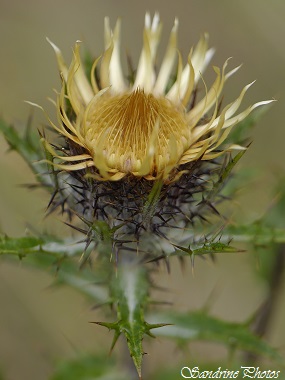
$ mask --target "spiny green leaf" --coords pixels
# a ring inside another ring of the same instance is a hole
[[[199,311],[198,312],[186,313],[185,314],[172,312],[166,313],[161,313],[151,316],[151,321],[159,321],[163,320],[173,325],[156,331],[156,335],[163,336],[177,340],[184,340],[188,341],[199,340],[205,340],[219,342],[223,343],[230,348],[234,348],[244,350],[271,358],[282,363],[282,359],[278,352],[264,341],[252,333],[247,326],[243,324],[227,322],[210,316],[203,312]]]
[[[149,262],[156,261],[162,259],[167,259],[171,257],[190,257],[193,265],[196,256],[201,256],[208,255],[214,260],[214,254],[221,253],[232,253],[243,252],[243,249],[237,248],[231,245],[231,239],[227,235],[226,239],[221,233],[221,229],[219,229],[218,233],[216,233],[210,238],[208,238],[203,235],[193,232],[189,234],[181,244],[176,244],[173,242],[171,243],[174,250],[163,254],[156,257]],[[189,240],[192,242],[189,244]]]
[[[227,252],[229,253],[240,252],[240,250],[225,243],[219,242],[221,241],[213,242],[209,241],[202,244],[201,246],[185,247],[178,245],[173,244],[174,247],[183,252],[191,256],[194,255],[203,255],[217,253]],[[180,256],[180,253],[176,251],[177,252],[170,254],[173,255]]]
[[[136,262],[123,261],[123,263],[118,268],[116,273],[111,280],[110,288],[112,301],[117,310],[117,316],[118,320],[115,322],[93,322],[110,329],[114,330],[115,334],[111,349],[113,348],[118,338],[122,334],[125,336],[130,353],[138,373],[140,380],[141,376],[142,359],[144,354],[142,343],[143,339],[146,334],[151,336],[150,329],[162,327],[162,323],[153,325],[147,323],[144,318],[144,311],[148,303],[148,290],[150,285],[146,270],[143,266]]]
[[[117,312],[119,323],[120,332],[125,335],[131,356],[136,367],[139,377],[141,377],[142,358],[144,353],[142,346],[142,341],[146,331],[146,323],[144,319],[144,309],[148,301],[148,291],[149,283],[146,272],[144,268],[135,263],[134,265],[121,265],[118,269],[117,275],[112,284],[112,297],[117,305]]]
[[[216,253],[220,253],[224,252],[228,253],[241,252],[241,250],[229,245],[221,242],[219,241],[217,242],[206,242],[202,247],[194,249],[193,252],[196,255],[200,255]]]

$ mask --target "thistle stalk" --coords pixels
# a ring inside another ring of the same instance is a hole
[[[126,252],[120,253],[121,259],[116,271],[114,272],[110,282],[110,294],[111,302],[116,311],[117,321],[113,322],[92,322],[99,325],[104,326],[111,330],[114,330],[114,337],[111,347],[112,351],[121,333],[125,336],[130,354],[137,371],[139,378],[142,379],[142,361],[144,353],[142,342],[145,335],[154,337],[151,332],[152,329],[166,325],[162,323],[156,324],[150,324],[145,321],[145,311],[148,305],[149,299],[149,295],[150,281],[147,269],[136,259],[135,259]]]

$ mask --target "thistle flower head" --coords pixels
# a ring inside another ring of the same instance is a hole
[[[221,69],[214,67],[215,79],[208,89],[202,78],[203,72],[215,52],[208,48],[208,38],[206,34],[202,36],[196,47],[191,49],[185,65],[177,48],[178,20],[175,20],[161,65],[157,70],[156,58],[162,27],[157,13],[152,19],[146,14],[143,35],[143,44],[137,68],[128,76],[123,74],[120,58],[120,19],[116,24],[114,31],[110,29],[109,18],[105,18],[105,51],[94,62],[88,75],[81,60],[79,40],[75,45],[71,65],[67,66],[58,47],[49,41],[55,51],[63,85],[55,103],[58,119],[57,123],[50,122],[54,130],[64,137],[65,144],[50,144],[43,136],[42,141],[55,178],[53,182],[54,190],[50,203],[51,211],[59,207],[70,215],[76,214],[89,228],[79,230],[86,234],[87,243],[100,240],[102,236],[101,226],[105,225],[113,239],[113,251],[117,253],[123,246],[127,234],[132,242],[148,241],[148,233],[152,232],[158,239],[167,237],[173,227],[186,228],[197,219],[205,220],[204,209],[217,211],[208,193],[213,182],[213,165],[218,164],[215,158],[227,151],[245,149],[237,144],[227,144],[227,138],[232,128],[241,121],[255,108],[271,101],[258,102],[238,113],[244,96],[252,83],[245,86],[235,100],[223,108],[220,99],[226,80],[239,69],[227,70],[228,59]],[[214,196],[218,193],[215,187]]]
[[[191,49],[185,66],[176,45],[177,38],[178,20],[174,22],[166,51],[159,70],[155,69],[157,52],[162,26],[157,14],[151,19],[147,13],[143,35],[143,46],[134,79],[127,81],[123,73],[120,58],[120,34],[121,24],[118,20],[113,32],[110,27],[108,18],[105,19],[105,51],[93,64],[90,78],[87,78],[79,53],[80,41],[76,41],[72,63],[68,68],[59,49],[53,44],[62,78],[62,88],[56,103],[59,125],[52,124],[55,129],[68,140],[70,149],[68,155],[57,154],[49,144],[45,141],[46,148],[60,161],[56,164],[58,168],[68,171],[78,171],[90,168],[91,175],[98,180],[118,181],[127,176],[152,180],[161,179],[165,182],[177,181],[185,171],[185,164],[203,160],[211,160],[225,150],[240,149],[236,144],[220,148],[233,126],[246,117],[252,109],[266,102],[258,103],[235,115],[247,90],[251,84],[245,86],[236,100],[219,112],[219,98],[226,81],[238,68],[227,73],[227,60],[222,69],[214,67],[216,78],[209,89],[205,88],[205,96],[195,103],[196,85],[213,54],[213,49],[208,49],[207,35],[202,36],[195,49]],[[71,111],[67,112],[67,100],[71,107]]]

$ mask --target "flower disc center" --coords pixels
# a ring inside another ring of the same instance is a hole
[[[98,149],[103,152],[108,167],[116,169],[123,172],[135,172],[139,171],[145,158],[149,155],[149,150],[154,146],[154,152],[150,171],[160,171],[168,164],[170,157],[177,159],[177,162],[185,150],[189,147],[190,133],[190,129],[186,122],[183,110],[180,110],[168,100],[162,97],[156,98],[151,94],[147,94],[142,90],[139,89],[131,93],[116,95],[111,95],[107,93],[102,96],[90,106],[86,119],[85,128],[85,142],[92,154],[96,156]],[[176,148],[173,153],[173,144],[170,144],[170,139],[176,143]]]

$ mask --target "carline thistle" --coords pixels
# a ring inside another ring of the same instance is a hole
[[[163,60],[157,71],[156,58],[162,27],[158,14],[152,18],[146,13],[143,35],[143,45],[137,68],[127,80],[122,71],[120,56],[120,37],[121,21],[117,21],[114,31],[110,28],[109,19],[105,18],[105,50],[102,55],[95,59],[88,77],[80,56],[80,41],[76,42],[71,63],[68,68],[58,47],[49,41],[55,52],[62,81],[62,87],[54,103],[57,111],[57,124],[48,117],[50,125],[63,139],[56,143],[50,143],[43,133],[42,140],[48,161],[57,177],[55,190],[50,204],[52,210],[60,206],[71,215],[76,214],[88,228],[79,230],[86,234],[88,246],[95,239],[94,234],[102,233],[103,224],[112,233],[113,251],[119,252],[129,241],[134,243],[136,252],[145,235],[167,239],[168,231],[176,227],[185,228],[193,223],[196,218],[204,219],[201,207],[197,206],[195,194],[203,194],[212,175],[212,164],[227,152],[246,149],[238,144],[227,144],[227,138],[232,128],[258,107],[271,102],[267,101],[258,102],[237,114],[245,94],[252,83],[245,86],[233,102],[222,107],[220,99],[225,83],[240,67],[227,71],[228,59],[221,69],[213,67],[216,77],[209,89],[203,82],[202,75],[214,53],[214,49],[208,47],[208,35],[203,35],[195,48],[191,48],[185,65],[177,46],[178,19],[175,19]],[[197,94],[199,85],[199,92],[205,91],[198,101]]]
[[[177,47],[178,19],[175,20],[161,65],[157,70],[156,60],[162,27],[158,14],[152,18],[146,13],[143,35],[143,45],[136,71],[132,67],[128,76],[123,74],[120,57],[120,37],[121,21],[117,21],[114,31],[110,29],[109,18],[105,19],[105,49],[102,55],[95,59],[89,69],[83,64],[80,55],[80,41],[75,43],[71,65],[67,66],[58,47],[49,41],[56,54],[62,85],[54,103],[58,119],[56,123],[47,115],[51,129],[57,133],[57,140],[51,142],[43,132],[41,137],[49,170],[49,180],[44,183],[53,190],[49,206],[50,212],[59,208],[72,219],[75,215],[82,222],[69,225],[85,235],[86,248],[83,263],[90,262],[90,245],[97,254],[97,264],[105,269],[110,298],[106,303],[112,304],[117,316],[116,322],[94,322],[114,331],[113,348],[119,336],[123,333],[140,379],[142,375],[143,339],[145,335],[153,336],[151,330],[166,325],[162,323],[147,323],[144,314],[150,301],[149,290],[152,284],[150,277],[150,262],[176,255],[183,260],[183,256],[195,257],[189,239],[195,239],[194,226],[196,221],[206,221],[209,209],[218,215],[215,203],[222,185],[233,167],[246,149],[239,142],[230,143],[228,137],[233,127],[242,121],[256,108],[272,101],[261,101],[238,113],[245,94],[253,82],[244,87],[237,98],[224,107],[220,99],[226,82],[240,67],[227,71],[228,59],[221,69],[214,67],[215,79],[208,89],[202,76],[215,51],[208,47],[208,35],[203,35],[195,48],[191,48],[185,64]],[[209,245],[206,240],[203,249],[196,248],[196,252],[209,253],[226,247],[218,241]],[[223,160],[233,151],[237,152],[233,159]],[[113,257],[115,257],[116,271],[112,269]]]

